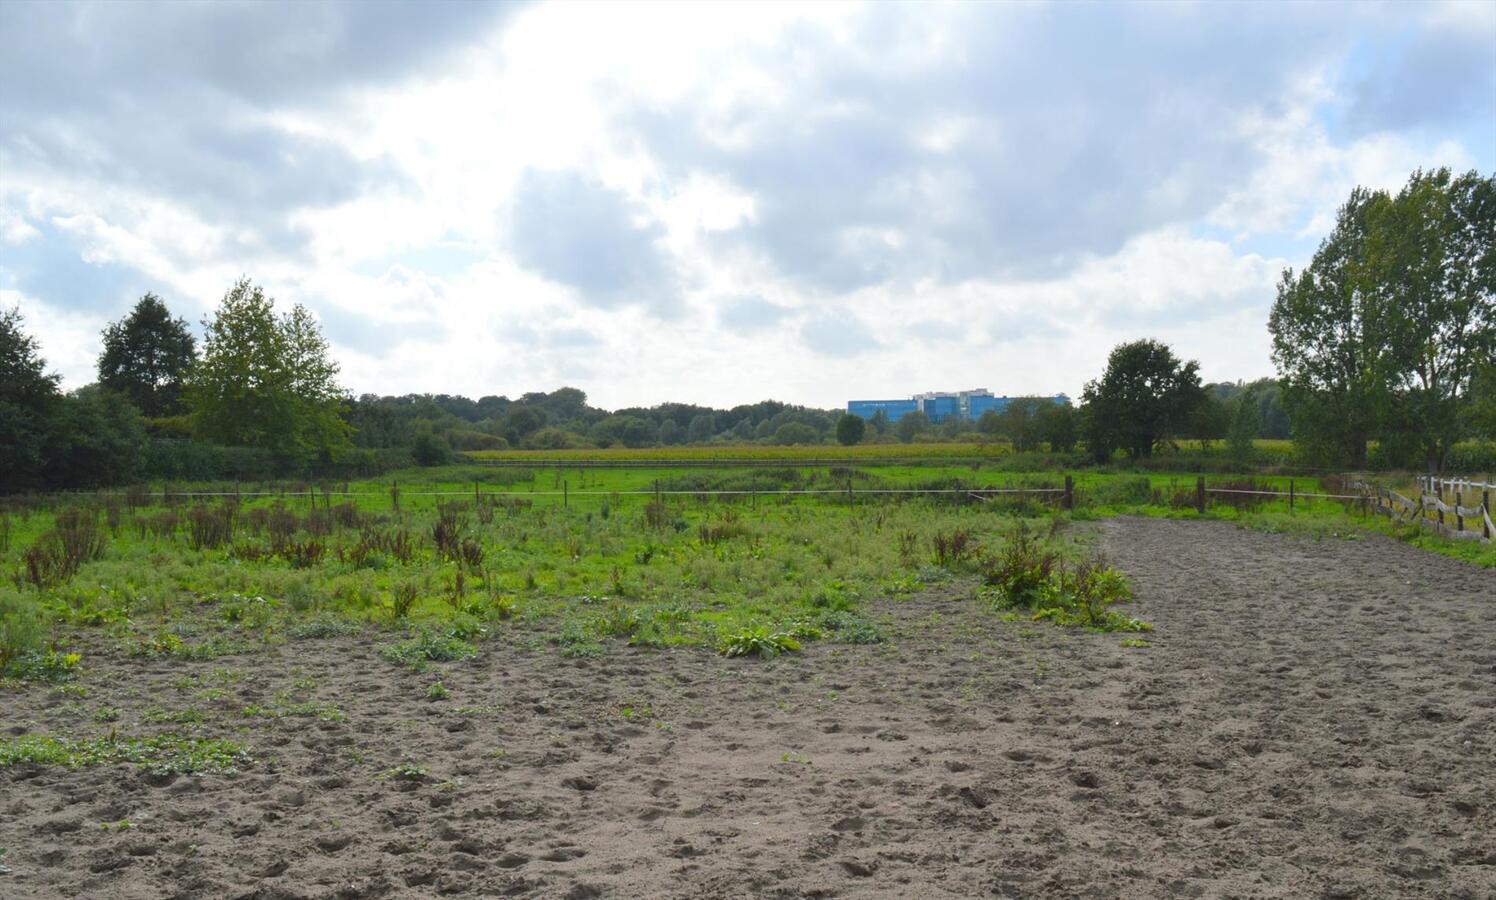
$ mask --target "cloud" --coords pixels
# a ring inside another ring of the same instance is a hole
[[[722,306],[717,315],[718,322],[726,328],[738,333],[752,333],[771,328],[780,323],[793,312],[790,308],[772,303],[760,297],[751,296],[734,299]]]
[[[594,401],[615,406],[674,399],[723,405],[772,395],[809,404],[977,383],[1005,393],[1078,392],[1116,342],[1150,333],[1172,341],[1213,378],[1255,377],[1269,371],[1265,318],[1279,269],[1304,262],[1354,184],[1396,188],[1418,166],[1496,169],[1496,15],[1487,4],[1352,5],[1142,4],[1124,6],[927,4],[726,5],[317,3],[121,4],[0,3],[0,32],[27,35],[0,62],[0,286],[18,299],[70,385],[90,377],[97,330],[149,289],[193,322],[245,273],[282,301],[315,309],[355,391],[519,393],[581,378]]]
[[[877,349],[882,345],[870,329],[854,314],[847,312],[827,312],[813,314],[800,328],[801,340],[813,351],[822,355],[843,357],[860,355]]]
[[[553,280],[576,288],[584,303],[606,307],[636,304],[657,309],[674,308],[679,295],[668,263],[656,245],[664,231],[654,223],[642,221],[623,193],[571,173],[531,171],[520,181],[514,197],[511,242],[519,262]]]

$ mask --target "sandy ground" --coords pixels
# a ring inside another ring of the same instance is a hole
[[[886,896],[1115,897],[1496,897],[1496,575],[1382,539],[1316,540],[1243,531],[1221,524],[1122,519],[1102,524],[1104,546],[1138,589],[1132,613],[1156,624],[1147,649],[1123,649],[1118,635],[1093,635],[998,621],[960,582],[878,608],[896,641],[876,647],[817,646],[770,662],[727,660],[706,652],[615,651],[603,660],[571,660],[489,644],[480,659],[444,669],[449,700],[426,699],[434,675],[413,675],[381,659],[372,640],[295,641],[275,651],[194,664],[96,660],[85,706],[118,705],[123,733],[151,706],[214,712],[202,732],[250,741],[262,762],[239,776],[150,779],[125,766],[79,771],[13,769],[0,773],[1,897],[344,897],[513,895],[555,897]],[[42,687],[3,697],[6,733],[97,731],[65,700]],[[288,690],[343,709],[347,723],[291,718],[245,725],[236,710]],[[209,702],[175,685],[181,677],[230,667],[249,674]],[[381,775],[404,761],[427,769],[414,781]]]

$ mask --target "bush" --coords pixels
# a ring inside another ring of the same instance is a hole
[[[1043,546],[1035,532],[1025,523],[1021,521],[1014,526],[1001,553],[984,567],[982,574],[984,581],[997,590],[999,604],[1010,607],[1036,607],[1044,602],[1060,560],[1057,554]]]

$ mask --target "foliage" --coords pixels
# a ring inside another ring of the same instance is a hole
[[[1228,445],[1231,455],[1242,461],[1249,460],[1254,449],[1253,441],[1261,429],[1262,424],[1260,400],[1256,386],[1249,386],[1232,401],[1230,407],[1230,424],[1228,434]]]
[[[45,361],[39,356],[36,339],[22,331],[23,321],[18,308],[0,311],[0,495],[39,485],[47,453],[48,435],[53,408],[58,401],[59,375],[45,373]]]
[[[231,775],[254,761],[250,753],[244,746],[226,740],[188,738],[172,733],[149,738],[119,738],[112,735],[92,740],[83,740],[25,735],[0,741],[0,769],[23,764],[77,768],[126,762],[137,764],[150,774],[204,774]]]
[[[801,646],[798,640],[790,633],[781,631],[772,632],[762,627],[748,628],[724,638],[720,645],[720,650],[726,657],[755,656],[762,658],[771,658],[788,651],[798,651]]]
[[[144,415],[152,417],[170,416],[181,412],[184,382],[195,360],[196,345],[184,319],[173,318],[164,303],[153,294],[147,293],[140,299],[127,317],[106,327],[103,333],[103,349],[98,360],[98,381],[101,386],[126,397]]]
[[[1125,450],[1133,458],[1150,457],[1159,442],[1182,434],[1204,398],[1196,361],[1181,362],[1166,344],[1146,339],[1118,345],[1110,354],[1106,370],[1100,378],[1087,383],[1083,393],[1088,447],[1097,460],[1105,460],[1117,449]]]
[[[1068,565],[1058,553],[1046,547],[1033,531],[1021,522],[1010,534],[1007,546],[983,574],[995,605],[1007,609],[1020,608],[1030,610],[1035,620],[1046,620],[1063,626],[1077,626],[1100,631],[1148,631],[1152,628],[1144,622],[1116,613],[1111,606],[1131,600],[1131,591],[1124,577],[1097,557]]]
[[[859,415],[846,414],[837,419],[836,432],[836,439],[841,446],[850,446],[860,443],[865,435],[866,423]]]
[[[1357,187],[1339,211],[1335,225],[1303,272],[1284,271],[1270,319],[1274,360],[1284,380],[1284,398],[1293,420],[1295,436],[1318,460],[1360,469],[1367,464],[1369,441],[1378,440],[1384,454],[1404,462],[1417,455],[1431,472],[1441,468],[1478,402],[1478,374],[1496,358],[1496,177],[1483,178],[1473,171],[1457,177],[1444,169],[1415,173],[1397,196]]]
[[[478,649],[471,644],[454,636],[433,631],[421,631],[416,637],[400,643],[386,646],[381,651],[386,659],[418,668],[431,661],[454,661],[466,659],[476,655]]]
[[[298,303],[286,316],[276,316],[273,301],[245,278],[228,291],[206,328],[202,355],[189,380],[186,394],[196,435],[224,444],[264,448],[287,460],[304,461],[335,458],[347,445],[347,428],[338,416],[344,393],[335,381],[339,366],[328,357],[327,345],[310,313]]]
[[[900,442],[908,444],[913,441],[916,437],[929,431],[932,424],[924,412],[916,410],[907,413],[900,417],[894,428],[895,433]]]
[[[53,410],[45,471],[48,484],[76,487],[97,487],[134,482],[141,476],[145,468],[147,440],[144,423],[139,413],[125,398],[97,386],[87,386],[62,397]]]

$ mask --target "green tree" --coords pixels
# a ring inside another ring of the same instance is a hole
[[[876,435],[881,436],[887,433],[890,427],[889,418],[886,411],[880,408],[875,411],[872,417],[868,420],[868,424]]]
[[[1098,460],[1107,460],[1116,449],[1123,449],[1133,458],[1149,457],[1158,443],[1178,435],[1186,429],[1204,396],[1195,361],[1181,362],[1167,345],[1154,340],[1145,339],[1119,345],[1111,352],[1106,370],[1100,378],[1085,384],[1083,396],[1086,412],[1086,437],[1089,449]]]
[[[715,417],[710,414],[698,414],[692,418],[689,424],[688,435],[689,442],[698,444],[709,442],[715,434]]]
[[[338,416],[344,394],[335,379],[339,367],[329,358],[327,345],[310,313],[298,304],[284,317],[276,317],[273,300],[245,278],[227,292],[212,319],[206,321],[202,356],[187,383],[186,396],[196,436],[223,444],[264,448],[272,451],[286,464],[333,458],[348,445],[347,429]]]
[[[1016,451],[1027,452],[1039,449],[1040,444],[1043,439],[1039,425],[1040,409],[1052,404],[1047,398],[1019,397],[1011,400],[999,416],[999,431],[1011,444]]]
[[[1395,422],[1417,437],[1429,473],[1438,472],[1464,426],[1474,377],[1481,368],[1496,359],[1496,176],[1482,179],[1474,170],[1456,179],[1446,168],[1430,172],[1416,172],[1394,198],[1379,207],[1381,215],[1374,220],[1369,250],[1368,291],[1384,297],[1390,351],[1385,381],[1394,395]]]
[[[1336,226],[1323,241],[1307,267],[1296,275],[1290,268],[1282,274],[1269,321],[1275,363],[1282,378],[1284,402],[1292,419],[1294,438],[1316,459],[1363,469],[1367,459],[1367,447],[1391,398],[1385,377],[1389,339],[1383,299],[1368,280],[1371,232],[1387,197],[1358,187],[1337,213]]]
[[[428,423],[424,423],[424,427],[418,427],[411,441],[410,450],[411,456],[417,465],[425,467],[444,465],[451,460],[452,452],[446,437],[434,431]]]
[[[1214,442],[1226,438],[1231,427],[1232,412],[1228,404],[1204,392],[1190,424],[1191,435],[1199,440],[1203,449],[1209,450]]]
[[[147,293],[137,303],[128,316],[103,330],[103,349],[98,361],[98,380],[100,385],[125,396],[146,416],[155,417],[171,416],[182,412],[182,398],[186,377],[195,360],[196,343],[183,318],[173,318],[164,303],[153,294]]]
[[[1002,430],[1002,417],[996,410],[987,409],[979,417],[976,424],[977,431],[988,436],[997,436]]]
[[[1417,453],[1431,472],[1438,470],[1469,419],[1466,410],[1475,400],[1475,375],[1496,357],[1496,177],[1483,178],[1473,171],[1457,177],[1444,169],[1415,173],[1396,196],[1357,187],[1340,211],[1335,226],[1303,273],[1284,272],[1270,321],[1275,361],[1284,380],[1283,399],[1293,423],[1294,437],[1312,453],[1332,462],[1361,468],[1367,463],[1367,442],[1376,437],[1389,460]]]
[[[774,443],[782,445],[815,444],[820,442],[819,436],[812,426],[799,422],[791,421],[780,425],[774,432]]]
[[[648,446],[657,442],[658,430],[653,424],[639,417],[626,415],[615,414],[598,421],[591,429],[591,435],[603,448],[617,444],[632,448]]]
[[[1466,433],[1473,437],[1496,441],[1496,361],[1482,367],[1472,380],[1471,401],[1465,412]]]
[[[39,355],[36,339],[23,331],[23,320],[18,308],[0,311],[0,494],[16,492],[39,485],[43,470],[51,418],[60,399],[58,389],[60,375],[45,373],[45,361]]]
[[[902,415],[895,426],[895,434],[902,443],[910,443],[919,435],[930,431],[931,424],[925,413],[917,410]]]
[[[836,439],[842,446],[850,446],[861,442],[865,436],[866,422],[862,417],[850,413],[842,415],[838,420],[836,427]]]
[[[1040,438],[1049,444],[1051,452],[1069,453],[1073,450],[1078,439],[1075,409],[1067,402],[1050,402],[1039,406],[1037,417],[1037,428]]]
[[[48,438],[46,481],[54,487],[99,487],[134,482],[142,476],[147,442],[145,427],[139,412],[127,398],[96,385],[89,385],[64,396],[56,407]]]
[[[1254,440],[1258,437],[1262,423],[1260,402],[1257,387],[1249,386],[1231,401],[1229,409],[1230,422],[1227,440],[1229,450],[1232,456],[1243,461],[1250,459],[1254,449]]]
[[[681,444],[687,432],[683,431],[674,420],[666,418],[659,426],[659,437],[660,443],[666,446],[672,446]]]

